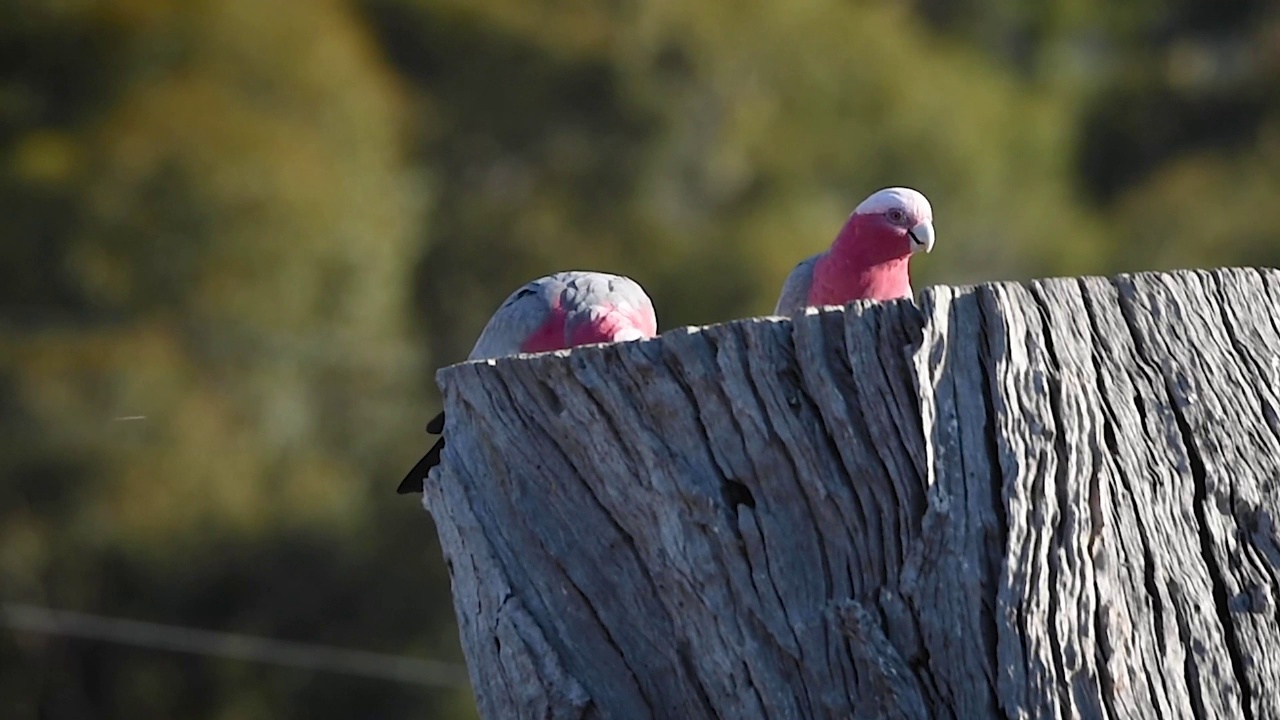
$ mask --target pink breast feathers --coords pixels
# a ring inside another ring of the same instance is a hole
[[[567,314],[557,300],[542,325],[525,339],[520,346],[521,351],[527,353],[545,352],[565,348],[565,324]]]
[[[583,322],[577,323],[570,329],[570,342],[572,346],[597,343],[602,343],[651,337],[656,333],[656,325],[651,315],[628,305],[617,306],[601,305],[591,309],[589,318]]]

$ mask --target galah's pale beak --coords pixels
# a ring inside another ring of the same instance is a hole
[[[911,242],[911,251],[913,254],[917,252],[930,252],[935,243],[935,234],[933,225],[931,221],[926,221],[916,225],[908,231]]]

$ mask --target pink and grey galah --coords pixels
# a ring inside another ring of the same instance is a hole
[[[775,309],[775,315],[789,316],[807,307],[845,304],[853,300],[888,300],[913,296],[909,276],[909,262],[912,254],[931,251],[935,238],[931,205],[922,193],[909,188],[895,187],[878,190],[856,206],[827,251],[800,262],[786,280]]]
[[[533,280],[511,294],[489,320],[469,355],[468,360],[490,359],[510,355],[566,349],[588,344],[618,342],[650,338],[657,334],[657,319],[651,300],[639,284],[624,276],[588,271],[564,271]],[[443,435],[404,478],[397,489],[400,494],[422,492],[430,469],[439,464],[445,441]],[[443,434],[445,416],[442,412],[429,421],[426,428],[430,434]]]

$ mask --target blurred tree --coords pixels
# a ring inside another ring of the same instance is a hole
[[[1140,183],[1174,158],[1213,147],[1229,151],[1251,146],[1267,117],[1274,117],[1280,105],[1276,95],[1277,53],[1268,49],[1280,23],[1280,12],[1273,3],[1243,2],[1224,5],[1186,0],[1161,5],[1161,10],[1140,15],[1112,28],[1096,51],[1111,59],[1104,72],[1097,72],[1096,91],[1082,124],[1081,182],[1094,198],[1107,202],[1129,185]],[[1101,5],[1097,12],[1104,17],[1117,13]]]
[[[1259,204],[1250,213],[1260,233],[1230,237],[1206,227],[1206,217],[1220,217],[1219,228],[1234,226],[1244,218],[1229,214],[1262,197],[1275,182],[1257,161],[1269,153],[1270,136],[1280,119],[1280,56],[1275,39],[1280,31],[1280,6],[1266,0],[1248,0],[1226,4],[1199,0],[1146,1],[1129,3],[1013,0],[966,0],[958,3],[918,0],[923,15],[936,27],[1022,69],[1025,77],[1056,86],[1080,108],[1075,131],[1079,140],[1072,181],[1082,196],[1108,215],[1108,225],[1117,230],[1106,268],[1123,269],[1275,262],[1277,234],[1268,231],[1280,218],[1270,201]]]
[[[1133,269],[1251,265],[1280,266],[1280,210],[1274,201],[1280,186],[1280,122],[1274,122],[1260,132],[1261,138],[1253,152],[1227,154],[1204,152],[1180,157],[1143,184],[1125,191],[1117,201],[1115,215],[1121,236],[1132,241],[1118,243],[1118,265]]]
[[[395,501],[390,488],[412,451],[385,429],[422,423],[420,355],[404,341],[408,270],[417,258],[425,190],[407,163],[404,96],[358,17],[342,2],[260,3],[248,0],[191,3],[106,0],[6,8],[5,46],[14,62],[1,85],[5,206],[19,222],[5,225],[3,374],[5,435],[0,577],[7,596],[121,615],[392,652],[456,656],[443,569],[422,561],[430,528],[410,505],[391,523],[376,509]],[[451,706],[466,689],[443,693],[161,655],[112,647],[72,653],[62,640],[19,648],[6,642],[3,652],[22,670],[4,674],[0,698],[31,698],[51,717],[79,716],[78,707],[121,718],[218,716],[260,706],[273,717],[397,713]]]
[[[1274,41],[1280,31],[1280,7],[1268,2],[1250,1],[1227,5],[1182,0],[1145,15],[1111,38],[1110,55],[1125,59],[1102,78],[1081,122],[1081,150],[1078,183],[1099,205],[1109,211],[1118,230],[1113,267],[1134,269],[1236,264],[1275,264],[1280,258],[1280,207],[1267,199],[1280,190],[1280,180],[1272,169],[1276,161],[1276,129],[1280,127],[1280,57]]]

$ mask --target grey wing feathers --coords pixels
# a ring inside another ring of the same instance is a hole
[[[629,277],[600,273],[578,273],[571,285],[580,291],[566,304],[571,310],[582,310],[597,306],[606,306],[620,309],[629,307],[643,310],[647,316],[655,315],[651,300],[640,285]]]
[[[565,289],[565,305],[571,309],[604,304],[616,305],[625,302],[633,305],[649,299],[639,284],[633,280],[624,276],[588,271],[569,271],[552,276],[562,282]]]
[[[611,278],[609,285],[610,295],[614,305],[619,307],[629,305],[646,311],[646,315],[652,316],[655,314],[651,299],[639,284],[630,278],[619,276]]]
[[[789,275],[784,284],[774,311],[774,315],[790,316],[807,306],[809,292],[812,282],[814,267],[819,256],[815,255],[800,262]]]
[[[562,283],[554,282],[555,276],[548,276],[528,283],[511,294],[491,317],[476,342],[467,359],[471,360],[495,358],[519,353],[521,344],[545,321],[550,311],[552,297],[559,293]]]

